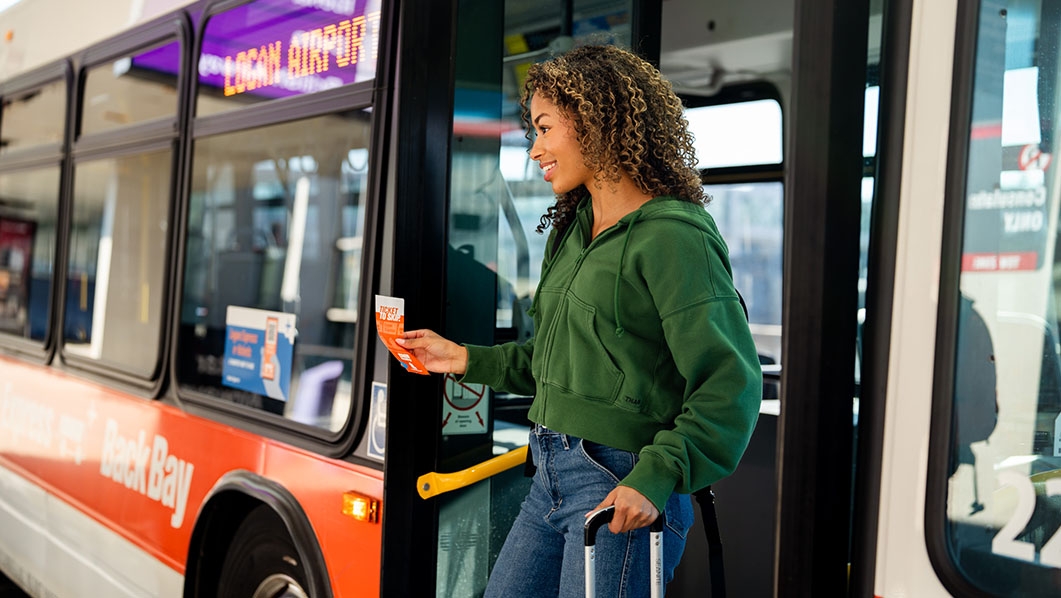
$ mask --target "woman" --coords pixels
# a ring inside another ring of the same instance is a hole
[[[610,46],[580,47],[530,69],[522,93],[523,121],[537,134],[530,152],[557,196],[537,230],[553,227],[531,311],[537,335],[528,342],[487,347],[455,344],[428,330],[407,331],[403,343],[431,371],[463,375],[462,380],[535,397],[530,410],[530,451],[537,469],[528,495],[500,553],[487,587],[486,596],[579,596],[584,594],[582,522],[588,512],[614,504],[610,532],[597,537],[598,587],[601,596],[648,596],[648,526],[665,511],[664,579],[671,580],[693,519],[689,494],[732,473],[746,446],[758,414],[762,382],[757,353],[733,283],[726,246],[707,211],[681,101],[655,68],[628,51]]]

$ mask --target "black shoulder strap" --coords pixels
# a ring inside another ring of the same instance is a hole
[[[739,302],[743,310],[746,320],[749,319],[749,314],[747,306],[743,297],[738,290],[735,289],[738,297]]]
[[[708,544],[711,592],[711,598],[725,598],[726,593],[725,586],[725,578],[722,547],[716,511],[714,502],[715,496],[710,485],[698,491],[693,493],[699,503]]]
[[[715,495],[710,485],[698,491],[693,493],[700,507],[708,545],[711,586],[711,598],[726,598],[725,577],[722,546],[715,504]],[[735,289],[740,304],[747,320],[748,317],[748,308],[742,295]]]
[[[726,598],[725,577],[722,546],[715,504],[715,495],[710,485],[698,491],[693,493],[700,507],[708,545],[711,586],[711,598]],[[742,295],[735,289],[740,304],[747,320],[748,317],[748,308]]]

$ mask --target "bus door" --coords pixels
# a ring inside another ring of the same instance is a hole
[[[536,288],[548,233],[536,233],[541,217],[556,198],[529,155],[530,144],[521,123],[518,103],[521,84],[530,66],[581,43],[608,43],[630,48],[635,38],[644,42],[635,48],[652,60],[658,53],[659,3],[621,0],[543,3],[526,0],[459,0],[456,6],[448,196],[445,218],[444,261],[445,296],[440,333],[457,342],[486,345],[529,339],[534,332],[527,311]],[[437,507],[436,595],[447,597],[481,596],[491,569],[530,483],[519,465],[484,481],[428,499]],[[478,384],[464,384],[447,375],[439,386],[437,400],[441,405],[435,425],[438,472],[453,472],[527,445],[529,426],[526,416],[532,397],[507,395]],[[650,30],[642,25],[653,20],[658,24]]]
[[[886,416],[883,426],[879,526],[873,595],[1041,596],[1057,594],[1060,561],[1058,547],[1061,452],[1057,425],[1061,408],[1061,354],[1058,342],[1057,221],[1061,200],[1053,139],[1058,135],[1058,56],[1061,4],[1055,0],[987,1],[937,4],[913,18],[911,49],[924,44],[919,55],[911,51],[903,181],[901,243],[895,251],[894,304],[890,328]],[[946,51],[938,65],[932,44]],[[937,151],[946,142],[946,157]]]
[[[957,49],[970,59],[965,71],[956,71],[956,88],[969,91],[956,97],[943,237],[932,434],[925,521],[929,555],[944,586],[953,594],[1034,595],[1056,593],[1061,557],[1059,494],[1061,490],[1061,355],[1059,351],[1057,226],[1061,192],[1056,165],[1058,50],[1061,27],[1061,3],[1054,0],[1001,2],[986,0],[960,8],[972,34]]]

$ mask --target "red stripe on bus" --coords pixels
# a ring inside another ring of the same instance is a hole
[[[970,139],[975,140],[995,138],[1000,138],[1002,133],[1002,126],[1001,122],[972,126],[970,132]]]
[[[121,393],[48,367],[0,358],[0,432],[0,462],[84,513],[183,575],[186,569],[189,543],[196,518],[211,489],[228,472],[249,471],[274,481],[290,491],[309,518],[325,559],[336,595],[378,595],[382,532],[380,524],[362,523],[342,514],[342,496],[347,490],[382,499],[382,471],[326,457],[188,413],[166,404]]]

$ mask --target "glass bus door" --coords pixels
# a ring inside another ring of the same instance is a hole
[[[548,235],[535,232],[541,218],[555,197],[528,153],[530,145],[519,119],[519,92],[528,67],[580,43],[610,43],[629,48],[639,25],[635,22],[655,9],[657,22],[660,3],[629,0],[568,0],[551,4],[525,0],[459,0],[457,9],[455,65],[446,250],[446,308],[442,333],[453,341],[485,345],[529,339],[534,330],[526,312],[540,277],[540,265]],[[523,467],[515,467],[482,482],[430,499],[438,501],[436,596],[452,597],[483,595],[488,575],[529,485]],[[439,471],[456,471],[526,445],[529,425],[526,415],[532,397],[505,395],[479,385],[464,385],[447,376],[439,425]],[[658,31],[645,31],[650,38],[658,39]]]

